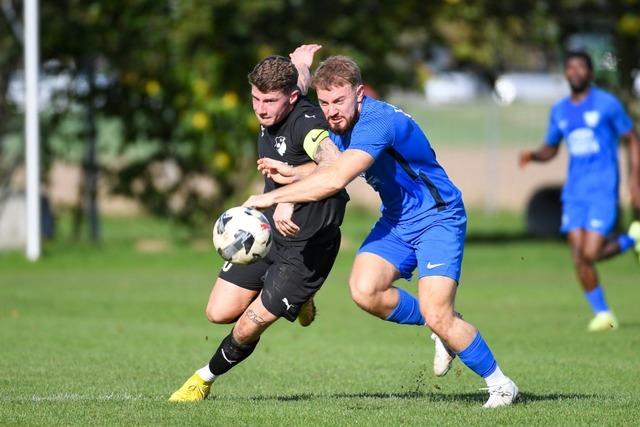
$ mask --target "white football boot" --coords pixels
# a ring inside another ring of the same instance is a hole
[[[456,356],[455,352],[446,346],[442,341],[439,336],[432,332],[431,337],[435,344],[435,348],[433,364],[433,371],[436,376],[441,377],[445,376],[450,369],[453,361]],[[463,317],[460,312],[455,312],[455,316],[462,319]]]
[[[609,311],[604,311],[596,314],[594,318],[590,322],[587,328],[589,332],[608,331],[618,329],[619,323],[617,319],[613,313]]]
[[[435,350],[433,362],[433,371],[436,376],[441,377],[445,376],[450,369],[453,361],[456,356],[455,352],[449,349],[435,333],[431,333],[431,338],[435,344]]]
[[[511,405],[518,397],[518,388],[514,382],[509,378],[507,383],[495,386],[486,388],[483,390],[488,390],[489,394],[489,398],[482,408],[494,408]]]

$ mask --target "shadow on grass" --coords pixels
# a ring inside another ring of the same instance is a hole
[[[620,324],[620,328],[623,329],[640,329],[640,322],[621,322]]]
[[[536,236],[523,232],[470,232],[466,238],[466,242],[472,244],[505,244],[512,243],[535,242],[560,242],[564,241],[563,235],[540,236]]]
[[[320,394],[304,393],[288,395],[262,395],[243,398],[241,400],[291,402],[300,401],[311,401],[321,399],[354,399],[377,400],[426,400],[432,402],[453,402],[476,403],[484,403],[487,398],[487,392],[459,393],[444,393],[415,391],[413,392],[376,392],[342,393]],[[518,402],[523,404],[535,402],[547,402],[571,400],[586,400],[600,398],[596,395],[592,394],[568,393],[556,393],[540,394],[524,392],[519,395]]]

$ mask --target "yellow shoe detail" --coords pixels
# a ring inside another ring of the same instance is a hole
[[[194,373],[181,387],[170,396],[169,401],[174,402],[182,402],[203,401],[208,395],[210,390],[211,384],[203,381],[197,373]]]

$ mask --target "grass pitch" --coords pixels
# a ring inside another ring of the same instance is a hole
[[[640,313],[640,269],[630,254],[600,265],[608,297],[621,322],[620,331],[594,334],[585,331],[590,314],[573,275],[567,248],[562,241],[524,241],[504,236],[494,239],[482,234],[497,229],[517,232],[521,226],[513,214],[490,218],[472,214],[457,309],[481,329],[504,371],[517,382],[522,392],[519,404],[499,410],[482,410],[484,383],[456,361],[451,372],[442,380],[431,376],[432,344],[425,329],[387,323],[363,313],[350,300],[346,283],[354,253],[374,218],[351,211],[344,226],[344,246],[332,275],[318,296],[319,317],[308,329],[282,320],[267,331],[255,353],[214,385],[211,398],[200,404],[170,404],[166,398],[197,368],[202,366],[231,327],[207,324],[203,312],[210,287],[221,263],[208,244],[180,243],[166,223],[146,219],[105,221],[103,245],[97,247],[60,241],[48,245],[44,260],[31,266],[18,254],[0,255],[0,424],[5,425],[129,425],[636,425],[640,419]],[[404,283],[407,289],[416,292],[415,283]],[[161,238],[169,242],[139,242]],[[202,239],[208,239],[209,230],[202,230]]]

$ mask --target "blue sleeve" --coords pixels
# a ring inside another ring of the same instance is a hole
[[[548,126],[545,141],[547,144],[555,146],[559,145],[563,137],[562,132],[558,125],[556,118],[556,106],[551,111],[549,117]]]
[[[372,117],[363,118],[353,127],[349,149],[356,149],[364,151],[371,155],[375,159],[385,150],[393,144],[395,135],[393,117],[385,115],[376,115]]]
[[[611,104],[610,109],[610,116],[611,124],[617,136],[620,137],[625,134],[629,132],[633,127],[633,123],[631,119],[624,109],[622,105],[619,100],[614,98]]]

